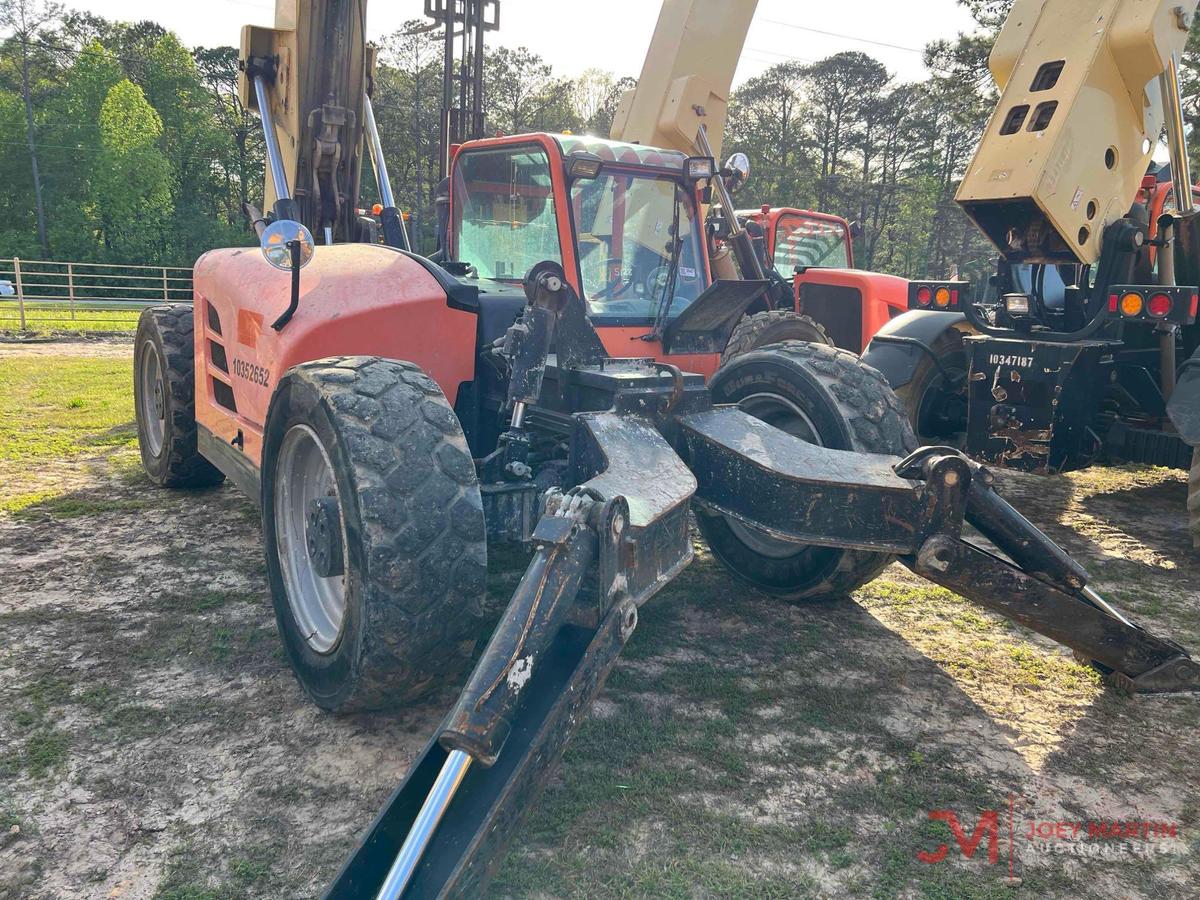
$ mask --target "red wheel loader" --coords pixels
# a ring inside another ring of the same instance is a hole
[[[366,97],[321,93],[320,117],[289,113],[322,133],[320,142],[293,141],[305,161],[282,157],[270,96],[301,97],[295,83],[279,88],[295,29],[248,33],[245,71],[264,120],[275,203],[262,227],[262,250],[213,250],[196,264],[194,307],[154,307],[139,325],[135,384],[141,449],[147,474],[162,486],[201,486],[228,477],[261,504],[268,576],[281,638],[300,684],[319,706],[333,712],[395,707],[448,684],[464,685],[456,703],[327,892],[335,898],[478,896],[632,633],[641,607],[691,563],[690,520],[734,579],[790,601],[847,594],[897,559],[914,572],[1075,649],[1131,691],[1174,691],[1200,688],[1200,668],[1182,648],[1130,621],[1090,588],[1086,572],[997,495],[989,470],[946,447],[916,448],[901,406],[878,372],[830,346],[788,341],[739,354],[706,379],[740,314],[764,285],[709,280],[697,197],[709,181],[724,190],[712,160],[634,146],[539,134],[466,144],[453,160],[449,257],[441,266],[394,245],[346,242],[314,247],[309,224],[335,239],[352,224],[330,198],[359,150],[351,122],[372,122]],[[508,542],[530,546],[533,557],[486,645],[478,648],[488,547]],[[312,180],[321,197],[292,195],[288,173],[323,170],[306,149],[339,142],[338,163]],[[1007,554],[1003,559],[963,538],[967,522]],[[351,4],[313,4],[352,29]]]

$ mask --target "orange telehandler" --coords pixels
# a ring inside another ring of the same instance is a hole
[[[713,159],[633,144],[538,134],[467,143],[452,159],[449,255],[440,266],[391,243],[327,242],[351,231],[362,130],[375,147],[363,52],[352,75],[335,52],[362,19],[361,5],[345,0],[299,0],[278,29],[248,29],[243,36],[245,95],[264,120],[273,212],[260,220],[262,250],[213,250],[196,262],[194,305],[148,309],[139,324],[135,347],[135,395],[141,457],[151,480],[172,488],[212,484],[227,476],[261,504],[268,579],[282,642],[299,682],[319,706],[337,712],[404,704],[446,684],[464,684],[460,697],[327,892],[337,898],[478,896],[638,623],[638,610],[691,563],[691,515],[712,552],[736,579],[791,601],[849,593],[897,559],[914,572],[1075,649],[1130,691],[1174,691],[1200,688],[1200,667],[1184,649],[1130,621],[1091,588],[1087,572],[997,495],[989,470],[947,447],[917,448],[899,402],[878,373],[828,345],[786,341],[735,356],[705,382],[738,318],[767,288],[766,281],[713,281],[702,242],[701,201],[709,184],[731,204]],[[488,546],[508,542],[532,548],[532,560],[481,654],[475,644],[488,611],[484,581]],[[968,523],[1006,555],[999,557],[963,537]],[[295,172],[307,173],[304,198],[291,192]],[[328,239],[316,248],[313,226]]]

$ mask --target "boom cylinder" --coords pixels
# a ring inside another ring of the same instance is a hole
[[[1179,77],[1179,53],[1172,53],[1169,64],[1160,77],[1160,85],[1164,108],[1171,165],[1171,171],[1176,209],[1182,216],[1195,212],[1196,208],[1191,188],[1191,178],[1184,118],[1182,107]]]
[[[281,151],[271,109],[265,76],[260,72],[256,72],[253,77],[253,81],[260,117],[263,125],[265,150],[268,166],[277,198],[274,210],[277,219],[287,219],[296,221],[300,219],[299,211],[289,189]]]
[[[967,499],[966,520],[1013,560],[1024,571],[1070,593],[1078,592],[1087,585],[1088,577],[1086,570],[987,485],[981,483],[977,471],[972,480]]]
[[[526,685],[533,678],[546,650],[571,609],[586,572],[596,558],[597,536],[593,530],[569,517],[547,515],[537,524],[532,539],[540,545],[474,672],[442,730],[440,742],[448,751],[463,750],[487,767],[494,763],[507,739]]]
[[[364,95],[364,123],[366,131],[382,209],[380,217],[385,243],[389,246],[404,250],[411,250],[411,244],[401,215],[397,209],[371,99],[369,95]]]

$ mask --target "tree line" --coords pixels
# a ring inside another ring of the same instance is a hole
[[[127,23],[66,9],[48,0],[0,0],[0,255],[97,262],[188,265],[210,248],[253,242],[241,206],[261,203],[264,165],[260,122],[240,105],[237,89],[237,51],[234,47],[190,48],[154,22]],[[856,253],[858,267],[910,277],[987,277],[995,253],[953,203],[953,194],[997,98],[987,70],[987,54],[1012,0],[957,0],[972,12],[979,29],[956,40],[930,43],[923,54],[929,77],[905,83],[866,52],[841,52],[811,64],[785,60],[739,86],[732,95],[725,148],[748,153],[754,173],[738,204],[792,206],[834,213],[857,222]],[[397,202],[411,214],[410,229],[419,248],[429,251],[436,241],[433,196],[438,180],[438,134],[442,87],[441,41],[418,19],[380,40],[374,103]],[[566,131],[607,136],[620,95],[636,81],[594,68],[567,80],[530,49],[497,47],[485,59],[485,108],[488,132]],[[1194,32],[1184,72],[1188,118],[1200,125],[1200,85]],[[364,176],[364,206],[372,200],[373,182]]]

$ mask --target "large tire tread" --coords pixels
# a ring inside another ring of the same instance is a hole
[[[808,316],[799,314],[789,309],[775,309],[743,317],[736,326],[722,355],[721,365],[725,364],[735,357],[767,345],[796,340],[833,346],[834,342],[820,323]]]
[[[219,484],[225,480],[225,475],[199,453],[197,443],[197,424],[195,416],[194,331],[194,314],[192,304],[178,303],[147,308],[140,316],[135,343],[135,353],[145,340],[152,340],[152,332],[156,332],[160,342],[160,353],[171,404],[171,415],[164,441],[165,463],[147,459],[146,450],[142,450],[148,473],[160,486],[172,488],[202,488]]]
[[[348,476],[355,499],[343,502],[349,543],[359,542],[364,608],[360,650],[349,679],[326,694],[315,690],[301,677],[317,704],[342,713],[387,708],[410,702],[461,678],[469,665],[484,621],[487,558],[485,524],[474,464],[458,420],[437,384],[415,364],[372,357],[334,357],[301,365],[288,374],[292,393],[313,391],[330,416],[349,464]],[[290,657],[297,663],[296,646],[285,637]],[[277,603],[277,615],[284,617],[287,599]],[[264,511],[270,501],[264,480]],[[346,547],[348,570],[352,548]]]

